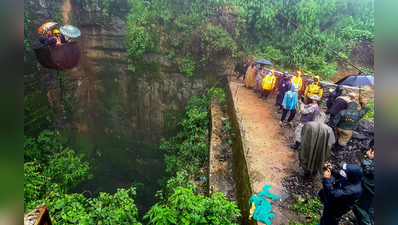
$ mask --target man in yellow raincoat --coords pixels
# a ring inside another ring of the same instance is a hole
[[[321,99],[322,97],[323,91],[323,87],[320,83],[320,78],[318,75],[314,77],[313,82],[306,87],[304,94],[307,98],[307,100],[306,104],[310,104],[312,103],[312,99],[310,97],[314,96],[312,95],[318,95]]]
[[[296,75],[292,77],[291,80],[292,85],[296,85],[298,87],[298,91],[300,91],[302,87],[301,71],[299,71],[295,74]]]
[[[275,86],[276,78],[274,74],[274,70],[272,69],[264,78],[262,82],[262,86],[263,90],[261,93],[261,96],[259,98],[269,99],[268,98],[268,97],[271,91],[274,87]]]

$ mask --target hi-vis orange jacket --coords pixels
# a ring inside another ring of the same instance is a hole
[[[274,88],[276,80],[276,77],[274,75],[274,70],[271,70],[271,73],[267,74],[264,78],[262,82],[263,89],[268,90],[272,90]]]

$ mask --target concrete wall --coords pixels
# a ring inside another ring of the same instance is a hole
[[[227,108],[227,112],[230,119],[232,130],[232,139],[233,143],[232,148],[232,162],[235,179],[237,195],[237,203],[241,211],[242,217],[242,225],[252,225],[257,224],[257,221],[248,219],[250,212],[249,213],[250,208],[248,202],[252,194],[247,165],[245,158],[245,152],[243,148],[242,140],[242,136],[239,127],[239,121],[237,120],[236,113],[232,96],[236,90],[230,90],[229,87],[226,91]]]

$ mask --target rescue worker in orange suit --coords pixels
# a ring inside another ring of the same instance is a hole
[[[258,98],[268,99],[268,97],[271,91],[274,87],[275,86],[276,78],[274,74],[274,70],[272,69],[264,78],[262,82],[262,86],[263,90],[262,89],[261,96]]]
[[[291,80],[292,85],[296,85],[298,87],[298,91],[300,91],[302,88],[302,82],[301,75],[301,71],[299,71],[295,74],[296,75],[292,77]]]
[[[55,41],[56,39],[56,45],[55,43],[56,46],[61,45],[62,42],[61,39],[59,30],[55,29],[53,32],[55,36],[54,37]]]
[[[306,104],[310,104],[312,103],[312,99],[310,97],[314,96],[312,95],[318,95],[321,99],[322,97],[323,91],[323,87],[320,83],[320,78],[317,74],[317,76],[315,76],[312,83],[307,86],[304,93],[305,97],[307,97],[307,101]]]

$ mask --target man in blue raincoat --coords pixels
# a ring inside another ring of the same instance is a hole
[[[357,165],[353,164],[340,164],[341,170],[333,169],[331,165],[326,165],[327,170],[324,173],[324,178],[322,179],[323,189],[319,192],[319,196],[324,205],[323,213],[321,218],[320,225],[338,225],[343,215],[348,212],[352,209],[356,201],[360,198],[362,191],[361,179],[363,176],[363,171],[361,167]],[[333,182],[331,178],[331,174],[336,178]]]

